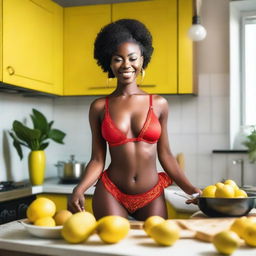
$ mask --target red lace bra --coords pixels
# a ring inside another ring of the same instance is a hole
[[[159,140],[161,133],[161,127],[160,123],[158,119],[154,113],[152,103],[152,95],[149,95],[149,98],[150,104],[146,120],[138,136],[138,137],[131,138],[127,138],[126,134],[125,134],[116,127],[113,121],[110,116],[109,111],[109,99],[110,98],[106,97],[105,109],[105,113],[103,121],[102,120],[101,130],[103,138],[109,143],[109,146],[116,146],[128,143],[129,142],[139,141],[143,141],[151,144],[155,143]]]

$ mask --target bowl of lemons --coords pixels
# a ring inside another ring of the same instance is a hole
[[[256,193],[248,193],[237,186],[236,182],[230,179],[223,182],[219,182],[213,185],[210,185],[204,188],[202,194],[198,199],[198,206],[201,211],[206,215],[210,217],[238,217],[247,215],[252,209],[256,207]]]
[[[41,197],[36,199],[31,203],[27,209],[26,216],[27,214],[27,219],[20,220],[20,222],[29,233],[34,236],[42,238],[61,238],[61,232],[63,225],[72,215],[71,211],[65,210],[56,211],[56,207],[54,202],[47,198]]]

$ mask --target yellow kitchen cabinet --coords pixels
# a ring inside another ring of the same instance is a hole
[[[3,0],[3,38],[2,53],[3,65],[2,69],[3,75],[3,82],[21,87],[54,94],[63,94],[63,8],[50,0]]]
[[[109,94],[114,88],[107,85],[107,74],[103,72],[96,62],[93,56],[94,42],[97,34],[103,26],[110,22],[111,18],[111,5],[91,5],[87,6],[64,8],[64,95],[92,95]]]
[[[40,197],[44,197],[48,198],[53,201],[56,205],[56,210],[58,211],[63,209],[67,209],[68,199],[68,197],[71,195],[63,194],[52,194],[45,193],[37,195],[38,199]],[[92,214],[92,196],[86,195],[85,198],[85,210],[91,212]]]
[[[149,29],[153,36],[153,45],[155,49],[150,63],[146,71],[146,75],[144,80],[140,86],[149,93],[164,94],[191,94],[195,92],[193,85],[193,63],[192,42],[187,36],[187,31],[191,25],[192,15],[192,0],[154,0],[147,1],[123,3],[108,5],[101,5],[77,7],[65,8],[64,13],[64,95],[103,95],[108,94],[115,89],[115,80],[108,86],[107,79],[107,74],[102,72],[93,57],[93,45],[95,38],[101,27],[112,21],[122,18],[133,18],[142,21]],[[140,85],[140,78],[138,82]]]

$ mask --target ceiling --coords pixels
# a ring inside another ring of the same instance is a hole
[[[125,2],[142,1],[146,1],[144,0],[51,0],[53,1],[60,5],[64,7],[78,6],[85,5],[92,5],[103,4],[118,3]]]

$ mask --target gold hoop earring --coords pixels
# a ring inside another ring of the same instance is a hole
[[[110,86],[110,84],[113,79],[114,78],[107,78],[106,85],[107,90]]]
[[[141,69],[141,85],[143,83],[145,76],[145,71],[142,67]]]

